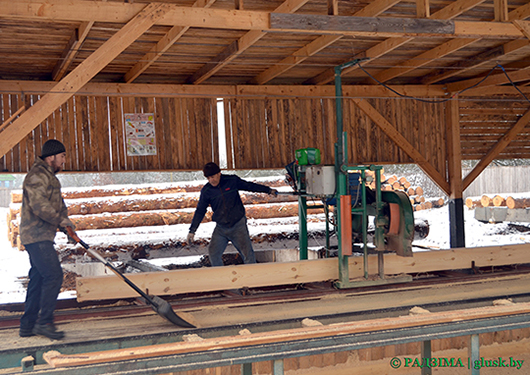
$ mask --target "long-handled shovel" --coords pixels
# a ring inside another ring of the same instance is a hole
[[[157,296],[149,296],[127,278],[117,269],[113,265],[107,261],[99,254],[93,250],[90,249],[88,244],[81,240],[71,227],[67,227],[68,234],[77,242],[83,246],[87,251],[91,255],[101,262],[109,268],[147,301],[158,314],[172,323],[181,327],[188,328],[195,328],[195,326],[178,316],[173,310],[168,302]]]

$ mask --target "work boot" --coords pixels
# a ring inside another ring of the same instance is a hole
[[[53,323],[50,323],[42,325],[38,324],[33,328],[33,333],[37,335],[41,335],[55,340],[60,340],[64,338],[64,332],[60,331],[57,331],[56,328]]]
[[[19,336],[22,337],[30,337],[35,336],[35,333],[33,333],[33,328],[20,328],[19,332]]]

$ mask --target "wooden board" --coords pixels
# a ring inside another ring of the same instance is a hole
[[[401,316],[396,318],[386,318],[309,327],[243,335],[213,338],[190,342],[180,342],[98,352],[68,355],[63,355],[56,351],[44,353],[45,360],[53,367],[62,367],[75,366],[124,360],[130,360],[183,353],[206,351],[216,349],[268,344],[323,337],[331,337],[339,335],[378,331],[419,326],[448,323],[452,322],[528,313],[530,312],[530,303],[522,303],[504,306],[494,306],[425,314]]]
[[[338,269],[337,258],[321,259],[282,263],[270,263],[181,270],[162,272],[130,274],[130,280],[145,291],[157,295],[165,295],[253,287],[306,283],[338,279]],[[473,261],[476,267],[480,267],[530,263],[530,244],[523,244],[477,248],[464,248],[416,253],[410,258],[400,257],[394,254],[384,254],[385,274],[391,275],[471,268]],[[82,301],[137,297],[136,293],[118,277],[112,276],[77,278],[77,300]],[[349,257],[349,274],[352,279],[364,277],[362,257]],[[377,256],[369,256],[369,274],[377,273]]]

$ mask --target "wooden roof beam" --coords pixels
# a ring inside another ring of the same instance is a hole
[[[430,0],[416,0],[416,13],[418,18],[430,18]]]
[[[463,38],[449,41],[412,59],[399,64],[394,68],[388,69],[376,75],[375,78],[381,82],[385,82],[391,79],[399,76],[425,65],[438,58],[448,55],[480,40],[472,38],[467,39]],[[495,7],[495,21],[506,21],[519,14],[516,10],[509,14],[507,12],[507,5],[506,0],[496,0]],[[507,45],[506,51],[514,50],[514,47],[518,49],[528,45],[528,41],[524,41],[516,40]],[[498,51],[504,51],[504,49],[495,49]]]
[[[441,73],[439,72],[435,72],[428,75],[422,80],[422,83],[427,84],[432,84],[481,66],[497,59],[502,56],[511,54],[529,45],[529,40],[513,40],[503,45],[493,49],[491,49],[475,56],[475,57],[461,61],[448,67],[449,70]],[[522,20],[530,16],[530,4],[526,4],[526,5],[519,7],[508,14],[508,21]]]
[[[371,105],[364,99],[354,99],[353,100],[359,109],[365,113],[387,136],[395,142],[397,146],[411,158],[446,194],[450,195],[450,188],[449,184],[441,174],[406,138]]]
[[[495,75],[491,75],[487,78],[483,77],[479,77],[457,82],[451,83],[447,85],[447,90],[452,93],[458,92],[474,86],[483,88],[488,86],[492,86],[505,84],[511,81],[515,83],[521,81],[530,80],[530,66],[525,68],[513,73],[509,73],[509,79],[504,72]],[[516,20],[512,22],[530,39],[530,21],[522,21]]]
[[[71,72],[53,87],[51,91],[45,95],[2,132],[2,143],[0,143],[0,156],[4,155],[59,107],[71,97],[133,42],[155,24],[156,20],[164,16],[169,6],[161,4],[149,4],[121,29]]]
[[[481,37],[499,39],[520,39],[524,36],[514,25],[507,23],[500,23],[464,21],[454,21],[431,19],[415,19],[381,17],[377,18],[299,14],[292,14],[275,12],[195,8],[191,7],[182,7],[164,3],[168,6],[166,14],[157,21],[157,25],[200,27],[204,28],[240,30],[250,30],[262,32],[274,32],[305,33],[327,35],[343,35],[377,37],[432,37],[460,38]],[[121,22],[126,23],[132,18],[131,14],[133,10],[142,8],[143,4],[135,4],[112,2],[101,2],[78,0],[69,0],[67,4],[58,0],[21,0],[14,2],[10,0],[0,0],[0,17],[16,19],[24,18],[29,19],[74,21]],[[462,11],[455,4],[484,1],[486,0],[459,0],[440,11],[443,14],[447,13],[446,8],[453,8],[457,11]],[[309,0],[287,0],[286,3],[304,3]]]
[[[472,171],[469,172],[464,179],[463,184],[464,191],[482,172],[509,144],[530,122],[530,110],[528,110],[506,134],[497,142],[479,162]]]
[[[228,46],[220,53],[191,76],[187,81],[189,84],[200,84],[210,77],[254,44],[264,36],[266,35],[266,32],[259,30],[251,30],[239,39],[235,41]],[[274,10],[277,12],[293,13],[303,6],[308,0],[287,0]]]
[[[300,97],[331,98],[335,96],[334,86],[283,85],[207,85],[137,84],[90,82],[78,90],[77,94],[95,96],[124,96],[185,97],[250,97],[289,98]],[[52,81],[28,81],[0,80],[0,89],[3,93],[42,95],[51,91],[56,83]],[[371,85],[362,86],[358,85],[343,85],[343,91],[345,95],[353,97],[397,97],[397,95],[383,87]],[[428,97],[444,97],[446,92],[441,86],[410,85],[402,86],[390,86],[402,95]],[[530,92],[530,88],[525,90]]]
[[[79,28],[75,29],[71,38],[64,52],[60,61],[56,65],[54,69],[52,74],[52,78],[54,81],[58,81],[63,78],[76,55],[83,44],[89,32],[94,25],[94,21],[89,21],[87,22],[82,22]],[[106,2],[108,0],[101,0],[102,2]]]
[[[442,73],[437,71],[427,75],[420,81],[424,84],[433,84],[444,80],[451,77],[493,62],[498,60],[502,57],[505,58],[517,51],[530,45],[530,41],[526,40],[513,40],[503,45],[489,49],[468,59],[463,60],[444,69],[451,69]]]
[[[158,43],[149,50],[124,76],[124,81],[128,83],[132,82],[157,60],[178,40],[182,37],[189,28],[189,26],[173,26],[158,42]],[[208,8],[217,0],[196,0],[192,7],[197,7]]]
[[[370,61],[365,63],[366,64],[392,51],[413,39],[408,37],[397,37],[386,40],[367,50],[357,57],[366,57],[370,59]],[[484,2],[486,0],[459,0],[435,13],[429,18],[434,19],[450,19],[456,17],[466,11]],[[334,69],[330,68],[317,76],[306,81],[307,84],[325,84],[331,82],[334,78]],[[359,66],[354,66],[343,70],[342,74],[345,75],[357,69]]]
[[[278,63],[261,73],[252,80],[251,83],[258,84],[264,84],[276,77],[284,73],[322,50],[332,44],[336,41],[342,38],[342,35],[325,35],[319,37],[312,42],[303,47]],[[358,16],[375,17],[387,10],[400,1],[401,0],[377,0],[374,1],[358,12],[357,12],[352,16]]]
[[[404,62],[397,64],[396,67],[385,70],[375,75],[375,77],[378,81],[383,83],[412,71],[430,63],[434,60],[441,58],[457,51],[474,43],[481,39],[469,38],[463,38],[459,39],[453,39]]]

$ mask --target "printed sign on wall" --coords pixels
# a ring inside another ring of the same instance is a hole
[[[156,155],[156,139],[155,132],[154,113],[133,113],[131,114],[124,114],[126,135],[127,156]]]

